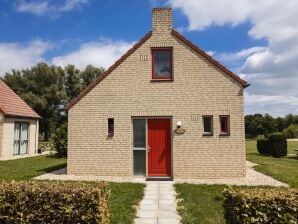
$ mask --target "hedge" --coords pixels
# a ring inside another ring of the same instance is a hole
[[[95,185],[78,183],[26,182],[6,182],[2,181],[0,184],[0,223],[21,224],[34,223],[38,224],[49,223],[63,223],[67,224],[74,223],[81,223],[79,224],[89,223],[93,224],[100,223],[109,223],[109,210],[108,206],[109,192],[107,183],[101,182]]]
[[[274,133],[269,135],[268,134],[267,138],[261,138],[257,139],[257,149],[260,154],[265,155],[270,155],[274,157],[282,157],[287,155],[287,140],[285,135],[281,133]]]
[[[259,138],[261,139],[257,139],[257,148],[258,152],[262,155],[270,155],[270,146],[269,142],[267,138]]]
[[[274,157],[282,157],[287,155],[287,140],[285,136],[281,133],[273,133],[268,136],[268,139],[270,147],[270,155],[272,155]]]
[[[242,189],[238,188],[230,188],[224,190],[224,200],[225,216],[228,224],[234,224],[259,223],[279,223],[296,224],[298,219],[298,190],[296,189],[273,188],[269,189],[251,188]]]

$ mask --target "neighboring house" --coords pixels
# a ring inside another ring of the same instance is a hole
[[[103,74],[88,86],[77,98],[73,99],[67,107],[68,111],[68,161],[67,174],[84,175],[115,176],[134,176],[182,178],[216,178],[239,177],[245,176],[245,154],[243,90],[248,84],[209,56],[172,28],[172,10],[168,8],[153,8],[152,31],[148,33]]]
[[[7,160],[21,157],[22,156],[28,156],[33,155],[37,153],[38,141],[38,123],[40,116],[34,111],[12,90],[6,85],[4,81],[0,79],[0,160]]]

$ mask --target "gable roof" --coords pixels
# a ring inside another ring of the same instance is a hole
[[[5,115],[7,115],[21,117],[40,118],[40,116],[28,105],[7,85],[4,81],[0,79],[0,112],[1,112]]]
[[[99,83],[106,77],[116,68],[129,56],[136,50],[147,40],[151,37],[152,33],[152,31],[150,31],[138,42],[119,59],[100,76],[98,77],[85,88],[78,96],[73,99],[67,104],[65,108],[69,110],[72,107],[78,102]],[[196,46],[194,44],[179,33],[173,29],[172,30],[172,35],[181,41],[207,60],[230,77],[239,83],[245,88],[249,86],[249,84],[244,80],[243,80],[238,76],[229,70],[224,66],[210,56],[202,50]]]

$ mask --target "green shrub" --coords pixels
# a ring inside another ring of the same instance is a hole
[[[224,200],[225,216],[228,224],[265,223],[279,223],[296,224],[298,219],[298,215],[297,211],[298,205],[298,193],[297,189],[272,188],[270,189],[249,188],[245,189],[237,188],[232,188],[224,190]]]
[[[36,223],[82,223],[109,223],[109,210],[108,206],[109,192],[108,187],[106,182],[101,182],[96,185],[73,183],[30,182],[6,182],[2,181],[0,184],[0,223],[21,224]]]
[[[282,157],[287,155],[287,140],[285,136],[281,133],[273,133],[268,136],[268,139],[270,147],[270,152],[268,153],[274,157]]]
[[[289,125],[285,130],[284,128],[283,133],[286,137],[287,138],[289,139],[294,138],[298,138],[298,125],[294,124]]]
[[[259,138],[261,139],[257,139],[257,148],[258,152],[262,155],[270,155],[270,147],[269,142],[267,138]]]
[[[51,139],[52,146],[52,150],[56,151],[58,157],[66,157],[67,155],[67,123],[65,123],[56,129],[56,130],[53,135]]]

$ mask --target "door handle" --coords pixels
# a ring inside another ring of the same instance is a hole
[[[147,148],[148,154],[150,151],[151,147],[149,145]]]

